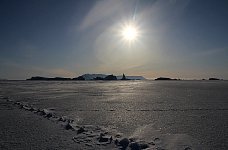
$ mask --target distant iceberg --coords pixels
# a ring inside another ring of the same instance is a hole
[[[93,80],[97,78],[98,79],[99,78],[103,78],[103,79],[109,75],[103,74],[85,74],[81,76],[84,77],[85,80]],[[127,79],[132,80],[147,80],[142,76],[126,76]],[[116,76],[117,78],[117,80],[121,80],[123,76],[121,75]]]
[[[81,76],[84,77],[85,80],[93,80],[98,77],[100,78],[104,78],[109,75],[101,74],[85,74]]]

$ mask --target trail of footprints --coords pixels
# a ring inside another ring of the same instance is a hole
[[[85,125],[81,126],[74,124],[74,120],[66,116],[57,116],[55,115],[53,110],[51,109],[42,109],[36,108],[23,102],[15,101],[7,97],[3,97],[6,101],[11,103],[12,104],[17,106],[21,109],[25,109],[24,110],[33,112],[33,113],[43,117],[60,124],[64,129],[69,130],[75,131],[77,134],[72,139],[75,143],[83,144],[91,149],[92,148],[96,145],[97,146],[103,146],[104,149],[106,145],[110,147],[110,144],[112,144],[114,148],[111,149],[113,149],[119,150],[117,149],[126,150],[166,150],[158,146],[161,141],[159,138],[155,138],[155,139],[148,143],[144,141],[137,140],[133,138],[122,138],[122,133],[118,133],[116,129],[112,127],[107,127],[105,128],[100,126],[90,125]],[[191,148],[187,147],[183,150],[191,150]]]

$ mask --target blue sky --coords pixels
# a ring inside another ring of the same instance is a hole
[[[53,77],[57,76],[74,77],[86,73],[124,74],[131,75],[141,75],[148,78],[154,78],[162,76],[166,76],[176,78],[197,79],[213,77],[228,79],[228,0],[222,0],[142,0],[68,0],[64,1],[60,0],[0,0],[0,78],[15,79],[25,79],[35,75]],[[140,34],[136,41],[132,42],[130,46],[119,34],[124,24],[132,21],[136,25]]]

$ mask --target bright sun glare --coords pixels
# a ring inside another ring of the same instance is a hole
[[[138,35],[138,30],[132,23],[131,25],[127,25],[123,27],[122,32],[122,37],[126,40],[130,42],[135,41],[137,39]]]

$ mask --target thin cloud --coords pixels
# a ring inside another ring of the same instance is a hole
[[[108,18],[112,16],[122,10],[124,5],[124,1],[118,0],[101,0],[103,1],[98,1],[90,11],[82,22],[80,26],[80,30],[84,30],[90,27],[104,19]]]

